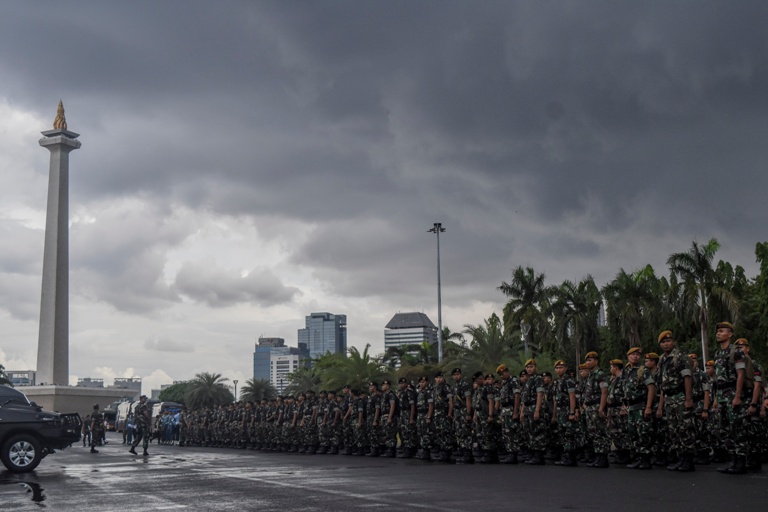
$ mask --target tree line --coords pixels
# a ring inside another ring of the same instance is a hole
[[[499,284],[498,289],[507,299],[500,318],[495,312],[478,325],[466,325],[459,333],[443,328],[443,363],[438,363],[437,344],[426,343],[389,348],[381,355],[370,354],[370,343],[361,350],[352,346],[346,354],[325,354],[312,361],[312,365],[289,374],[286,394],[308,390],[340,389],[345,385],[366,390],[369,381],[395,380],[404,377],[410,380],[459,367],[467,374],[480,370],[491,374],[500,363],[506,363],[514,373],[519,372],[529,357],[536,357],[540,369],[550,369],[554,360],[565,359],[573,370],[588,351],[598,351],[603,367],[613,358],[623,359],[630,348],[641,347],[644,352],[658,351],[657,336],[662,330],[671,329],[681,349],[707,359],[716,347],[714,341],[714,323],[728,320],[736,326],[736,335],[750,340],[752,357],[765,362],[768,351],[764,340],[768,339],[768,242],[756,243],[755,254],[759,267],[758,276],[747,278],[744,268],[715,258],[721,244],[714,238],[702,245],[694,241],[687,251],[669,255],[664,273],[659,273],[650,265],[628,271],[621,268],[612,280],[600,288],[589,274],[578,281],[567,280],[558,285],[547,284],[545,274],[528,267],[519,266],[513,270],[511,281]],[[160,394],[162,399],[183,401],[189,406],[225,404],[234,398],[227,382],[220,374],[202,373],[187,383],[172,386]],[[248,379],[239,394],[241,400],[273,399],[278,393],[266,380]]]

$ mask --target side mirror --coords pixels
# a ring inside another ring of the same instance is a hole
[[[34,401],[30,401],[30,405],[35,408],[39,406]]]

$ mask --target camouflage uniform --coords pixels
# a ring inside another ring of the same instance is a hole
[[[472,445],[471,436],[471,420],[467,421],[467,416],[471,414],[467,409],[466,400],[468,396],[471,400],[472,392],[471,387],[462,379],[457,382],[454,381],[452,388],[454,407],[453,415],[454,419],[453,423],[456,445],[462,453],[462,460],[457,462],[470,462]]]
[[[571,410],[570,395],[576,393],[576,383],[567,375],[565,375],[553,383],[553,399],[556,406],[557,415],[556,420],[558,440],[565,454],[569,454],[568,461],[572,460],[574,452],[578,449],[579,445],[578,438],[578,432],[579,424],[575,416],[570,416],[571,412],[576,412]]]
[[[438,383],[432,388],[433,410],[433,433],[431,449],[435,452],[432,457],[443,461],[447,460],[449,456],[448,454],[453,446],[454,436],[452,429],[452,418],[448,417],[451,406],[453,395],[450,387],[446,382]]]
[[[617,462],[625,464],[629,462],[628,459],[630,445],[628,435],[628,419],[625,410],[622,414],[624,403],[624,381],[622,375],[617,376],[611,376],[609,383],[607,402],[608,428],[608,432],[609,438],[618,452],[619,457]]]
[[[371,455],[375,456],[379,454],[379,449],[382,443],[381,432],[381,395],[377,392],[370,394],[367,401],[366,413],[367,417],[367,424],[368,444],[371,449]],[[379,416],[378,420],[376,417],[377,413]]]
[[[394,392],[391,389],[381,394],[380,441],[381,445],[385,448],[388,456],[394,457],[396,453],[398,425],[398,409],[399,405],[398,400]],[[394,408],[394,415],[391,422],[389,420],[389,413]]]
[[[737,369],[746,370],[746,356],[743,351],[731,343],[726,349],[718,349],[714,355],[715,365],[715,387],[717,395],[717,400],[720,410],[723,439],[726,447],[733,457],[747,457],[749,449],[749,435],[746,423],[747,407],[751,399],[747,394],[745,385],[741,396],[742,404],[734,406],[732,402],[736,393]]]
[[[551,413],[550,406],[547,402],[546,397],[547,390],[545,387],[543,377],[539,374],[533,374],[528,377],[521,391],[521,401],[523,405],[523,409],[524,417],[523,421],[528,435],[528,445],[529,449],[539,456],[539,462],[543,462],[543,453],[547,448],[547,434],[551,417]],[[534,418],[539,393],[543,395],[539,412],[539,419]]]
[[[141,441],[145,454],[148,448],[150,435],[149,416],[150,414],[148,406],[144,403],[139,403],[134,410],[134,425],[136,432],[130,451],[135,453],[135,449]]]
[[[520,448],[520,436],[521,428],[519,414],[519,409],[515,410],[515,402],[520,403],[520,396],[521,390],[519,382],[516,378],[510,376],[506,379],[502,380],[498,395],[499,400],[502,438],[503,445],[508,455],[505,461],[514,458],[516,461],[516,456]]]
[[[416,405],[417,411],[417,425],[418,447],[424,452],[428,453],[431,448],[431,425],[428,419],[429,410],[433,400],[430,388],[426,386],[417,391]]]
[[[659,364],[659,372],[661,376],[661,386],[668,426],[667,434],[671,441],[671,449],[675,450],[681,462],[690,459],[689,464],[692,464],[692,460],[695,453],[695,444],[696,428],[694,420],[694,409],[685,407],[686,396],[684,383],[686,377],[692,378],[692,363],[689,356],[680,352],[678,348],[673,348],[670,353],[662,355]],[[670,468],[681,470],[684,465],[678,464]]]
[[[494,412],[490,409],[489,400],[493,403],[494,397],[494,386],[482,384],[473,393],[472,405],[475,412],[475,430],[478,447],[484,452],[480,462],[491,462],[497,447],[495,443],[493,432],[493,421]]]
[[[606,456],[610,448],[610,441],[608,437],[606,419],[600,416],[599,410],[602,390],[609,386],[607,376],[602,370],[596,367],[589,374],[585,380],[584,394],[586,433],[587,437],[591,438],[594,448],[594,452],[599,456]]]
[[[416,393],[410,385],[406,385],[405,389],[399,391],[398,395],[400,416],[399,417],[399,429],[401,441],[403,458],[409,458],[413,456],[417,447],[418,443],[416,425],[416,415],[414,410],[413,422],[411,422],[411,406],[416,406]]]
[[[627,407],[628,432],[630,441],[631,449],[635,454],[640,456],[635,468],[650,469],[649,461],[654,442],[654,421],[655,409],[651,408],[649,416],[644,416],[648,398],[649,386],[655,391],[656,382],[653,375],[648,369],[641,365],[634,367],[629,365],[623,370],[624,378],[624,402]]]

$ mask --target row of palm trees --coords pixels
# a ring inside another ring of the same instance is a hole
[[[439,365],[436,345],[427,343],[389,348],[382,355],[372,355],[368,344],[362,351],[352,346],[346,354],[326,354],[313,361],[311,367],[302,368],[288,376],[287,394],[306,390],[339,389],[345,385],[365,389],[368,382],[405,377],[411,381],[439,370],[448,371],[457,366],[469,373],[479,370],[491,373],[499,363],[506,363],[514,373],[521,370],[527,357],[535,356],[541,368],[551,367],[552,360],[565,358],[573,369],[587,351],[597,350],[604,362],[624,355],[629,348],[640,347],[647,351],[657,350],[656,337],[661,330],[672,329],[683,349],[700,352],[706,361],[709,356],[708,340],[713,338],[713,319],[730,321],[738,326],[741,336],[768,339],[768,243],[757,243],[756,256],[761,265],[760,275],[753,279],[747,279],[743,268],[721,260],[714,264],[720,244],[715,238],[704,244],[693,242],[688,251],[671,254],[667,261],[668,275],[658,275],[651,265],[631,271],[622,268],[611,281],[600,288],[589,275],[578,281],[567,280],[558,285],[548,285],[544,274],[523,266],[514,268],[510,282],[502,282],[498,289],[508,298],[500,317],[494,313],[478,325],[466,325],[460,333],[443,328],[443,363]],[[219,374],[198,374],[185,393],[191,404],[204,404],[228,398],[220,388],[229,388]],[[265,380],[248,379],[239,397],[248,401],[274,397],[277,391]],[[760,357],[763,345],[753,343],[753,353]]]

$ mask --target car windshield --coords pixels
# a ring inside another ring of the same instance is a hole
[[[0,406],[2,406],[11,403],[19,403],[25,405],[30,405],[30,403],[26,396],[21,392],[17,390],[4,385],[0,385]]]

